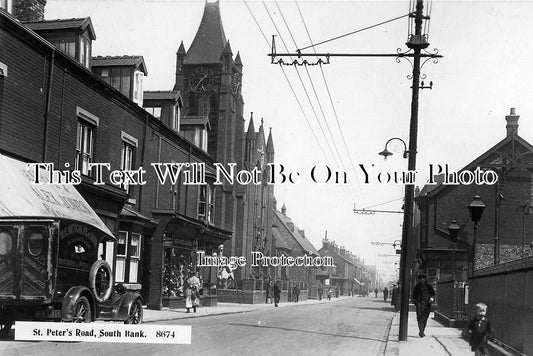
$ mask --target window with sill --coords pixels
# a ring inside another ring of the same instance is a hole
[[[4,9],[5,10],[9,13],[13,13],[13,0],[0,0],[0,8]]]
[[[77,135],[76,156],[75,165],[75,169],[81,171],[82,174],[86,175],[90,175],[89,165],[93,160],[93,155],[94,135],[95,127],[89,123],[83,120],[78,120]]]
[[[121,157],[121,168],[123,171],[128,170],[132,170],[133,168],[133,160],[135,147],[129,143],[127,142],[123,142]],[[130,186],[128,183],[124,183],[120,185],[122,189],[126,190],[127,193],[130,193]]]
[[[145,107],[144,109],[153,116],[158,119],[161,119],[161,107]]]
[[[133,100],[133,101],[140,105],[142,105],[143,99],[143,81],[144,75],[143,73],[139,71],[135,71],[134,76]]]
[[[206,184],[208,185],[203,185],[199,186],[198,212],[198,219],[207,221],[213,224],[214,220],[214,187],[210,184]]]
[[[129,248],[129,278],[128,283],[135,283],[138,281],[139,263],[141,255],[141,235],[136,233],[131,233],[131,236]]]
[[[126,252],[127,252],[126,248],[128,240],[128,232],[124,231],[120,231],[117,238],[117,242],[116,246],[117,252],[116,263],[115,282],[125,282],[126,262]]]
[[[89,68],[89,61],[91,56],[90,53],[90,41],[84,37],[80,37],[79,48],[79,56],[78,61],[83,65],[88,68]]]
[[[207,151],[207,149],[208,137],[206,128],[201,128],[197,127],[194,131],[194,144],[200,148],[205,151]]]
[[[60,39],[55,39],[53,43],[58,49],[64,52],[73,58],[76,58],[76,42],[74,38],[58,38]]]

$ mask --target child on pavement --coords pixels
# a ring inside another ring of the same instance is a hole
[[[477,303],[476,306],[476,316],[472,319],[470,321],[467,327],[467,330],[470,335],[470,342],[471,350],[475,352],[475,356],[488,355],[488,338],[492,336],[492,330],[491,325],[486,316],[487,305],[483,303]]]

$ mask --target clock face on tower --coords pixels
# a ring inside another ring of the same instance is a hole
[[[210,85],[211,73],[208,69],[204,67],[200,67],[191,73],[188,79],[188,84],[191,91],[196,93],[206,91],[207,87]]]

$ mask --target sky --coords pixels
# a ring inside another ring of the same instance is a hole
[[[397,211],[401,209],[405,185],[377,182],[377,173],[405,172],[408,161],[402,157],[403,145],[398,141],[388,148],[396,153],[385,161],[379,154],[388,138],[399,137],[408,142],[411,101],[411,64],[403,59],[398,62],[393,58],[331,57],[329,65],[300,67],[273,65],[270,61],[272,35],[276,34],[277,53],[285,53],[402,16],[409,12],[409,1],[234,1],[220,0],[223,28],[235,55],[240,52],[244,70],[242,92],[245,104],[246,127],[252,111],[256,125],[263,117],[266,133],[271,127],[276,152],[275,160],[287,170],[301,172],[301,182],[297,184],[280,184],[274,187],[279,209],[285,203],[288,214],[318,250],[327,231],[328,238],[363,258],[367,264],[376,264],[384,276],[395,272],[395,257],[380,257],[394,253],[392,245],[378,246],[370,242],[391,242],[401,239],[402,214],[386,214],[362,215],[353,213],[354,207]],[[529,55],[533,54],[533,26],[529,20],[533,11],[533,1],[440,1],[424,2],[427,10],[431,4],[428,51],[444,55],[436,64],[429,60],[421,69],[427,83],[433,81],[433,89],[420,91],[417,160],[417,186],[422,187],[427,180],[430,164],[448,164],[451,170],[459,170],[505,137],[505,117],[513,106],[520,116],[519,136],[533,143],[533,75]],[[174,85],[175,55],[181,41],[189,48],[202,17],[204,0],[185,1],[177,0],[47,0],[45,19],[91,17],[97,38],[93,45],[93,55],[143,55],[148,69],[144,90],[170,90]],[[408,17],[316,46],[317,53],[394,53],[407,51]],[[316,183],[311,180],[310,171],[315,166],[323,172],[325,166],[347,178],[348,184]],[[360,165],[370,174],[368,185]],[[301,53],[313,53],[311,47]]]

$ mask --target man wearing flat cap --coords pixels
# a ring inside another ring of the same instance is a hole
[[[431,307],[431,303],[433,303],[435,294],[433,287],[427,283],[426,274],[421,272],[418,276],[418,282],[415,286],[413,292],[413,301],[416,307],[416,311],[419,330],[419,336],[424,338],[425,334],[424,333],[429,315]]]

